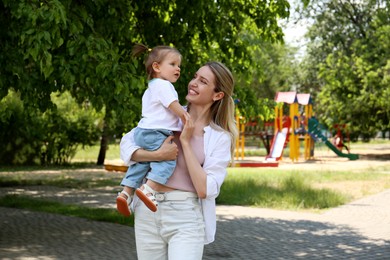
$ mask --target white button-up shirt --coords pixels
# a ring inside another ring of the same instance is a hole
[[[230,151],[231,145],[231,138],[229,134],[221,129],[217,130],[209,126],[204,128],[205,133],[204,136],[204,148],[205,158],[203,168],[207,175],[207,197],[200,200],[202,208],[205,225],[205,244],[208,244],[214,241],[216,230],[216,204],[215,200],[219,194],[221,186],[227,174],[227,167],[231,159],[231,155]],[[132,154],[141,147],[135,145],[133,135],[133,129],[122,138],[120,145],[120,156],[126,165],[130,165],[136,163],[131,160]]]

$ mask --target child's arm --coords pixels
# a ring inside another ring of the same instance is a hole
[[[183,108],[178,101],[173,101],[169,106],[168,108],[182,120],[183,124],[185,124],[188,119],[189,121],[190,116],[188,112],[183,109]]]

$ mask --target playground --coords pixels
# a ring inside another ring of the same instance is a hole
[[[360,164],[365,167],[375,164],[381,165],[390,159],[390,143],[364,146],[357,144],[351,144],[348,131],[348,126],[344,124],[335,124],[332,129],[327,129],[321,125],[314,115],[313,108],[313,102],[310,94],[291,92],[278,92],[275,97],[275,120],[271,122],[262,122],[264,124],[241,117],[237,112],[236,119],[239,136],[236,141],[236,147],[234,161],[230,166],[235,167],[277,167],[297,169],[304,167],[306,169],[326,168],[330,170],[347,169],[358,169]],[[104,167],[108,171],[119,171],[126,172],[127,168],[121,160],[107,160]],[[247,155],[248,151],[253,151],[264,155]],[[254,141],[257,146],[253,146]],[[253,144],[248,145],[249,141]]]
[[[236,142],[235,162],[232,166],[239,167],[278,167],[281,162],[285,162],[300,163],[304,162],[311,163],[321,160],[331,151],[335,156],[349,160],[354,161],[359,159],[359,154],[351,152],[349,139],[348,126],[344,124],[335,124],[332,129],[327,129],[319,123],[313,112],[313,102],[310,94],[291,92],[277,92],[275,98],[275,118],[273,122],[263,122],[262,127],[258,122],[241,117],[238,112],[236,116],[237,127],[239,130],[239,136]],[[253,157],[249,158],[244,154],[247,147],[246,141],[248,138],[253,139],[259,138],[268,154],[263,158],[259,158]]]

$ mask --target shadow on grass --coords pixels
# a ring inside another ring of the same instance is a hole
[[[74,162],[76,163],[72,163],[60,165],[49,165],[45,166],[39,165],[0,165],[0,172],[16,172],[33,171],[37,171],[66,170],[87,169],[102,169],[105,167],[102,165],[97,165],[93,163],[85,162]]]
[[[92,188],[108,186],[118,186],[119,180],[114,179],[87,179],[89,180],[82,179],[78,179],[71,177],[68,175],[61,176],[54,176],[51,178],[26,179],[22,179],[18,176],[14,177],[13,176],[9,177],[0,177],[0,187],[8,187],[29,186],[53,186],[67,188]]]
[[[59,214],[67,216],[78,217],[96,221],[101,221],[125,225],[133,227],[134,225],[134,220],[133,215],[129,218],[120,215],[115,209],[111,209],[84,207],[76,205],[64,204],[57,202],[46,200],[29,198],[29,197],[14,195],[7,195],[0,198],[0,206],[3,207],[23,209],[41,212]]]

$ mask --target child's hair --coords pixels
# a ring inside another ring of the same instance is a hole
[[[152,66],[154,62],[161,63],[166,57],[169,53],[173,53],[178,55],[181,59],[182,57],[180,53],[177,49],[170,46],[157,46],[152,49],[151,50],[148,46],[138,43],[136,44],[135,44],[132,50],[132,56],[135,57],[141,56],[140,55],[145,52],[148,52],[148,55],[145,61],[145,66],[147,74],[147,79],[150,80],[154,78],[154,71]]]

